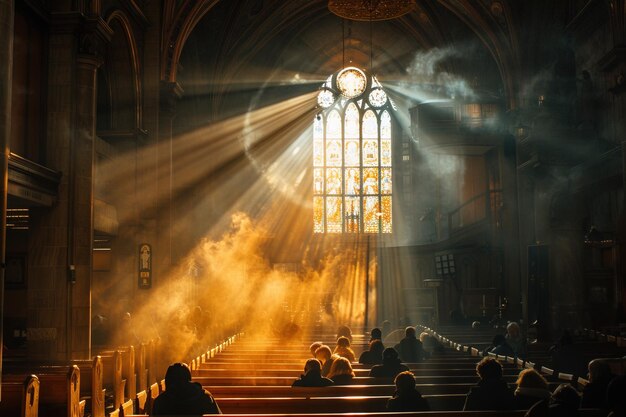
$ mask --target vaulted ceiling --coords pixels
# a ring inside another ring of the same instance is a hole
[[[162,66],[162,78],[171,82],[179,82],[186,91],[198,95],[209,94],[217,107],[224,93],[250,88],[256,84],[281,83],[310,81],[316,85],[328,75],[349,64],[372,70],[382,81],[415,82],[431,82],[433,76],[428,71],[459,75],[473,88],[501,98],[508,107],[516,107],[521,61],[527,60],[528,46],[521,48],[520,41],[530,30],[547,33],[550,25],[564,27],[576,8],[569,3],[585,3],[578,1],[566,1],[557,6],[536,1],[520,2],[489,0],[416,0],[414,11],[397,19],[370,23],[344,20],[329,12],[327,0],[288,1],[280,0],[180,0],[168,3],[164,18],[164,58]],[[415,70],[425,76],[415,80]],[[543,26],[535,27],[539,21]]]

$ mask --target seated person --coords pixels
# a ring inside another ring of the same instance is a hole
[[[393,348],[386,348],[383,352],[382,364],[378,365],[374,365],[371,369],[369,375],[371,377],[385,377],[392,378],[401,372],[410,370],[406,365],[403,365],[398,357],[397,351]]]
[[[500,334],[496,334],[493,339],[491,345],[482,352],[485,357],[489,353],[493,353],[499,355],[512,357],[516,356],[513,350],[506,342],[506,339],[504,335]]]
[[[526,358],[526,341],[521,333],[520,326],[515,322],[511,322],[507,325],[506,332],[506,343],[512,348],[515,357]]]
[[[513,403],[513,394],[509,388],[507,383],[502,378],[502,366],[496,359],[489,357],[485,357],[476,365],[476,371],[480,379],[476,386],[472,387],[467,395],[464,407],[464,411],[479,410],[510,410]]]
[[[350,346],[350,340],[344,336],[340,336],[337,341],[337,345],[333,353],[346,358],[351,362],[353,362],[356,360],[354,352]]]
[[[160,394],[154,401],[152,411],[152,415],[186,415],[221,414],[221,411],[210,393],[202,388],[201,384],[195,382],[191,382],[191,372],[188,366],[184,363],[174,363],[168,367],[165,376],[165,382],[166,390]]]
[[[328,377],[333,381],[334,385],[347,385],[351,384],[355,375],[349,360],[343,357],[339,357],[334,360]]]
[[[319,360],[322,365],[322,369],[321,372],[322,376],[328,377],[328,375],[334,359],[330,347],[326,345],[322,345],[322,346],[318,348],[315,352],[315,358]]]
[[[400,412],[417,411],[430,411],[430,407],[427,400],[421,396],[421,393],[416,388],[416,382],[413,374],[409,371],[405,371],[398,374],[395,379],[396,392],[392,398],[387,401],[387,410],[390,411]]]
[[[581,403],[581,408],[598,408],[607,409],[606,396],[607,388],[612,379],[616,376],[612,374],[609,363],[600,359],[596,359],[589,362],[588,367],[588,371],[589,383],[583,388]]]
[[[579,416],[578,410],[580,407],[580,397],[575,388],[568,384],[560,384],[555,390],[549,400],[544,400],[537,403],[527,411],[524,417],[542,417],[546,416],[553,417],[575,417]]]
[[[535,404],[540,401],[550,398],[551,394],[546,379],[534,369],[524,369],[519,374],[517,381],[516,380],[517,387],[514,393],[514,404],[513,409],[518,410],[528,410]]]
[[[380,328],[373,328],[370,333],[370,341],[375,340],[377,339],[382,340],[382,332]]]
[[[304,374],[300,378],[293,382],[292,387],[322,387],[326,386],[333,385],[333,381],[332,380],[321,375],[321,364],[319,360],[313,358],[307,360],[304,369]]]
[[[384,350],[384,345],[380,339],[372,339],[369,344],[369,350],[365,351],[360,355],[359,359],[359,363],[364,364],[373,364],[373,365],[382,363],[382,354]]]
[[[414,327],[408,326],[405,330],[405,336],[398,344],[394,346],[402,362],[409,363],[414,363],[422,361],[424,358],[424,352],[422,344],[416,337],[416,331]]]

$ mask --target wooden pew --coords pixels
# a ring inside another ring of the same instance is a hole
[[[335,413],[308,413],[304,416],[298,413],[292,413],[273,414],[274,416],[283,417],[392,417],[396,416],[409,417],[523,417],[527,411],[441,411],[419,412],[405,412],[401,413],[393,412],[372,412],[368,413],[352,412],[348,412],[339,414]],[[606,411],[591,409],[586,410],[579,410],[580,417],[605,417]],[[229,417],[267,417],[267,414],[253,413],[239,414],[230,414]],[[145,415],[128,415],[127,417],[145,417]],[[171,417],[187,417],[180,415],[172,415]],[[207,414],[202,417],[211,417],[215,415]]]
[[[1,388],[0,415],[7,416],[32,417],[37,417],[38,413],[39,397],[39,389],[40,385],[39,380],[36,375],[27,375],[22,383],[16,382],[2,381]]]
[[[395,385],[348,385],[346,386],[311,387],[269,386],[204,386],[216,399],[224,397],[315,397],[360,396],[379,396],[383,395],[391,397],[395,391]],[[466,394],[476,384],[470,383],[454,383],[452,384],[417,384],[416,387],[419,392],[424,395],[445,394]],[[549,383],[549,389],[553,390],[560,384],[557,382]]]
[[[39,373],[37,376],[39,380],[39,416],[54,416],[65,415],[68,417],[83,417],[86,401],[80,399],[80,372],[78,366],[72,365],[65,367],[49,367],[48,373]],[[18,374],[5,374],[2,381],[23,381],[24,375]]]
[[[70,364],[78,366],[80,375],[80,399],[85,401],[85,407],[87,412],[93,417],[104,417],[104,402],[105,394],[103,389],[102,376],[103,369],[101,360],[99,356],[95,356],[92,360],[72,360]],[[51,374],[65,374],[68,368],[68,364],[33,363],[22,362],[20,363],[12,363],[4,369],[5,374],[9,378],[14,378],[13,374],[19,377],[25,373],[31,373],[41,376]]]
[[[148,378],[147,357],[147,343],[140,343],[136,352],[135,371],[137,378],[137,391],[143,391],[148,392],[149,388]]]
[[[123,365],[122,360],[122,352],[118,350],[112,351],[102,352],[100,356],[103,364],[103,384],[106,390],[110,390],[113,397],[113,408],[118,409],[124,401],[125,381],[122,377],[122,369]]]
[[[385,411],[389,396],[362,396],[360,397],[311,397],[307,398],[297,397],[290,397],[282,398],[278,397],[260,398],[221,398],[216,401],[223,413],[227,414],[242,413],[253,413],[261,410],[266,414],[277,414],[298,412],[303,414],[308,413],[332,413]],[[443,395],[425,395],[432,410],[462,410],[466,398],[466,394],[447,394]]]
[[[231,377],[225,376],[223,377],[194,377],[193,380],[204,386],[214,386],[223,385],[227,386],[238,385],[283,385],[290,386],[296,378],[288,377]],[[417,384],[424,383],[436,383],[440,384],[459,383],[470,383],[474,384],[478,381],[478,377],[474,375],[469,375],[465,376],[415,376]],[[393,384],[393,378],[356,377],[354,380],[354,385],[388,385]],[[503,379],[509,383],[513,383],[517,379],[517,375],[505,375]]]
[[[224,377],[228,376],[233,377],[286,377],[297,378],[303,373],[303,369],[262,369],[251,367],[247,370],[243,369],[199,369],[191,372],[193,377]],[[474,368],[466,368],[464,369],[415,369],[411,372],[417,377],[422,377],[435,376],[439,377],[450,376],[463,376],[478,377]],[[357,377],[369,377],[370,369],[357,369],[353,371]],[[512,368],[503,369],[503,375],[508,376],[518,376],[519,370]]]

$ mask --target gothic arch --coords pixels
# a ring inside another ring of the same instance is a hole
[[[114,74],[108,75],[122,76],[127,75],[131,78],[122,82],[130,81],[131,85],[130,91],[121,91],[124,93],[130,93],[130,97],[124,96],[120,98],[130,100],[133,109],[132,120],[127,120],[124,118],[122,127],[126,129],[132,129],[141,128],[142,124],[142,117],[141,94],[142,88],[140,74],[140,59],[137,44],[130,20],[122,10],[115,10],[106,17],[106,22],[115,32],[111,41],[107,48],[107,58],[111,58],[110,54],[119,48],[128,52],[128,56],[126,60],[117,62],[106,62],[105,64]],[[127,74],[120,74],[120,72],[127,72]],[[123,36],[123,42],[119,35]],[[122,29],[119,31],[115,29]]]

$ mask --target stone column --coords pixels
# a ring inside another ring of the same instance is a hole
[[[68,256],[70,268],[75,267],[75,277],[73,281],[70,274],[70,284],[68,305],[69,309],[68,320],[72,332],[68,334],[68,345],[71,358],[91,358],[91,331],[91,287],[92,273],[93,227],[95,149],[96,103],[96,70],[103,62],[92,45],[98,41],[92,29],[80,36],[81,45],[76,62],[75,89],[76,112],[74,119],[74,143],[70,151],[71,173],[69,195],[69,233]]]
[[[47,148],[47,166],[63,173],[59,187],[57,203],[50,209],[33,214],[33,225],[29,242],[29,276],[38,278],[29,281],[28,320],[28,357],[34,359],[61,360],[87,358],[91,357],[90,346],[91,296],[93,230],[94,148],[96,105],[96,70],[100,62],[101,44],[110,38],[111,30],[99,17],[87,18],[79,13],[52,13],[49,46]]]
[[[11,95],[12,73],[13,27],[14,17],[13,0],[0,0],[0,147],[2,154],[0,165],[0,171],[2,186],[2,191],[0,195],[0,347],[3,342],[2,336],[4,316],[3,312],[5,259],[6,245],[6,219],[8,176],[8,165],[11,112]],[[0,350],[0,376],[2,373],[2,354]]]

